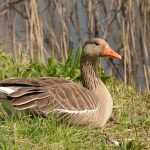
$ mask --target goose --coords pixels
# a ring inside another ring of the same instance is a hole
[[[10,102],[16,110],[23,110],[30,109],[39,115],[43,116],[47,116],[53,113],[58,121],[63,120],[73,125],[90,125],[96,127],[103,127],[111,115],[113,106],[112,98],[108,90],[105,85],[101,80],[96,70],[96,66],[99,59],[99,57],[108,57],[121,59],[121,55],[118,54],[110,48],[109,44],[103,39],[99,38],[92,38],[83,45],[80,63],[82,85],[74,82],[68,79],[56,77],[49,77],[27,78],[15,78],[5,79],[0,82],[0,99],[4,99]]]

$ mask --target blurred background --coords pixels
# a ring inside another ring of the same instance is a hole
[[[106,39],[110,45],[114,50],[122,55],[123,59],[122,61],[111,59],[101,59],[101,64],[107,75],[112,75],[121,80],[126,84],[124,85],[131,84],[137,86],[142,91],[150,91],[150,0],[0,0],[0,45],[7,51],[17,60],[22,50],[30,60],[34,60],[38,59],[45,64],[48,56],[52,56],[60,60],[64,60],[67,58],[69,49],[73,49],[75,54],[78,48],[81,47],[86,40],[92,37],[100,37]]]

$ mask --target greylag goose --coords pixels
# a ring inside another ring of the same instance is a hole
[[[41,115],[47,116],[51,113],[54,113],[56,115],[56,119],[59,120],[63,119],[65,121],[74,125],[91,125],[95,127],[101,127],[105,125],[111,114],[113,106],[112,98],[104,83],[100,80],[99,76],[96,71],[96,67],[97,61],[99,57],[111,57],[121,59],[121,56],[115,52],[111,49],[106,41],[102,39],[98,38],[93,38],[89,40],[84,44],[80,62],[81,75],[83,86],[74,82],[70,80],[56,77],[42,77],[34,79],[20,78],[6,79],[0,82],[0,98],[9,100],[15,109],[20,110],[31,109],[37,113]]]

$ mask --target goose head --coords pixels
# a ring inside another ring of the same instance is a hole
[[[116,58],[121,59],[121,55],[118,54],[110,48],[109,44],[103,39],[99,38],[93,38],[91,39],[86,42],[85,43],[83,47],[82,57],[83,56],[88,56],[92,58],[96,59],[100,57],[105,57]]]

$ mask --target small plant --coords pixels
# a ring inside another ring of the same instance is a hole
[[[49,76],[68,77],[73,80],[78,81],[80,81],[80,60],[82,49],[80,48],[78,48],[77,52],[74,58],[73,54],[73,50],[71,48],[68,55],[68,59],[66,61],[62,62],[60,62],[54,58],[50,57],[48,59],[48,64],[46,65],[47,71],[47,75]],[[110,78],[110,76],[106,76],[104,73],[104,69],[98,66],[97,69],[100,76],[102,80],[102,81],[106,83]]]
[[[80,48],[78,48],[77,52],[74,58],[73,54],[73,50],[71,48],[68,55],[68,59],[65,61],[60,61],[55,58],[51,57],[49,57],[46,64],[44,64],[39,61],[30,61],[22,62],[24,58],[18,60],[14,60],[10,55],[5,52],[4,51],[0,53],[0,70],[2,70],[0,73],[0,79],[8,78],[13,77],[33,77],[48,76],[52,76],[69,78],[72,80],[80,82],[80,60],[82,49]],[[110,76],[106,76],[104,73],[104,69],[98,66],[97,69],[102,81],[106,83],[110,78]]]

